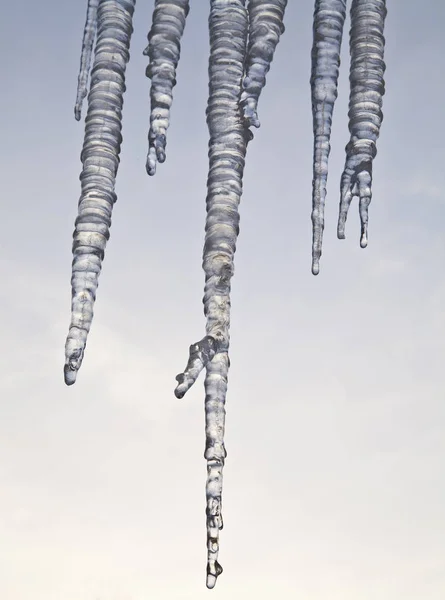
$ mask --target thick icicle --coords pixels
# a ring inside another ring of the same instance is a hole
[[[149,175],[155,175],[157,162],[161,163],[165,162],[166,133],[169,126],[170,110],[172,103],[172,90],[176,83],[176,70],[180,56],[180,43],[189,9],[189,0],[156,0],[154,9],[152,26],[148,36],[149,43],[143,54],[151,58],[145,75],[151,79],[151,87],[150,91],[151,105],[149,139],[149,149],[146,162],[146,170]]]
[[[284,31],[283,21],[287,0],[249,0],[248,4],[249,24],[248,49],[246,63],[246,72],[243,82],[243,90],[241,96],[241,103],[247,126],[259,127],[261,123],[258,119],[257,108],[259,97],[266,82],[266,76],[269,70],[280,36]]]
[[[247,43],[248,17],[244,0],[211,0],[209,24],[210,32],[209,95],[207,119],[210,134],[206,232],[203,256],[203,267],[205,274],[204,312],[207,318],[206,337],[190,347],[190,358],[185,372],[177,376],[176,395],[182,397],[197,378],[202,367],[207,366],[206,387],[206,456],[208,467],[207,492],[207,544],[208,548],[207,587],[213,588],[222,569],[217,560],[219,548],[219,531],[222,527],[221,504],[222,482],[222,470],[226,454],[223,443],[226,389],[229,360],[230,289],[234,268],[233,264],[239,227],[239,215],[238,208],[242,192],[242,183],[247,143],[251,136],[241,115],[240,97]]]
[[[82,190],[79,202],[79,211],[73,235],[72,290],[71,322],[65,348],[64,376],[67,386],[74,383],[83,358],[85,347],[93,316],[93,309],[101,266],[111,223],[112,207],[117,198],[114,190],[119,161],[121,141],[121,123],[126,65],[129,59],[129,49],[135,0],[101,0],[98,7],[98,29],[91,83],[83,149],[81,155],[83,169],[80,177]]]
[[[384,77],[385,68],[384,57],[384,24],[387,12],[386,7],[386,0],[353,0],[351,10],[350,50],[351,54],[350,80],[349,121],[350,140],[346,147],[346,164],[341,180],[341,194],[337,235],[339,239],[345,239],[345,225],[351,200],[355,196],[359,196],[359,209],[361,224],[361,233],[360,246],[366,248],[368,241],[368,209],[372,196],[372,164],[377,152],[376,145],[383,117],[382,107],[385,90]]]
[[[313,155],[312,210],[311,216],[313,229],[312,254],[312,273],[316,276],[319,272],[319,263],[322,252],[322,244],[324,225],[324,212],[328,171],[328,162],[330,151],[330,139],[333,113],[335,101],[337,97],[337,86],[340,62],[340,54],[343,30],[346,13],[346,0],[316,0],[314,13],[311,82],[314,147]]]
[[[80,121],[83,101],[87,93],[87,86],[93,48],[97,24],[97,11],[99,0],[88,0],[87,12],[82,44],[82,48],[78,81],[76,100],[74,111],[76,120]]]

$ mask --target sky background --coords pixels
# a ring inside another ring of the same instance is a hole
[[[305,600],[442,600],[445,596],[445,273],[445,121],[442,102],[445,94],[444,1],[388,1],[384,119],[375,162],[368,249],[360,250],[357,199],[352,204],[344,242],[336,239],[339,185],[348,137],[348,19],[344,35],[338,100],[335,107],[321,275],[311,275],[311,233],[312,125],[309,83],[313,1],[289,1],[282,38],[259,105],[261,125],[248,149],[232,297],[231,356],[227,405],[225,466],[220,561],[225,569],[213,592],[206,589],[204,417],[203,376],[182,401],[174,397],[175,375],[185,367],[189,345],[204,335],[202,249],[204,234],[208,136],[206,123],[208,40],[208,2],[193,0],[184,35],[165,163],[153,179],[144,173],[149,111],[145,49],[154,1],[137,2],[124,107],[123,142],[112,228],[100,281],[93,324],[77,383],[68,389],[63,382],[64,345],[69,323],[72,232],[77,211],[83,123],[76,123],[73,114],[86,1],[9,2],[2,10],[0,41],[2,51],[0,225],[0,595],[3,600],[182,600],[290,597]]]

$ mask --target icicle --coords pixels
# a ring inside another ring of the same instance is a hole
[[[372,182],[372,162],[377,152],[376,145],[383,117],[382,109],[383,97],[385,91],[384,80],[385,64],[383,59],[385,40],[383,35],[386,12],[386,0],[353,0],[351,10],[350,50],[351,54],[350,80],[349,121],[350,140],[346,148],[346,164],[341,180],[341,194],[337,234],[339,239],[345,239],[345,225],[352,196],[359,196],[359,209],[361,224],[361,235],[360,244],[362,248],[367,247],[368,209],[372,196],[371,188]]]
[[[249,24],[248,51],[246,62],[246,74],[243,80],[243,91],[241,95],[241,103],[247,127],[253,126],[258,128],[260,124],[257,113],[257,107],[260,94],[266,83],[266,76],[269,70],[280,36],[284,31],[283,21],[287,0],[248,0]]]
[[[151,103],[150,128],[149,133],[149,149],[146,162],[146,170],[149,175],[154,175],[156,171],[156,164],[165,162],[166,132],[169,126],[170,110],[172,103],[172,90],[176,83],[176,70],[180,56],[180,43],[189,9],[189,0],[156,0],[154,9],[152,27],[148,35],[149,44],[143,53],[149,56],[150,63],[146,70],[146,76],[151,79],[151,87],[150,91]]]
[[[79,73],[76,100],[74,111],[76,120],[80,121],[83,100],[87,94],[87,86],[90,69],[91,58],[96,31],[97,23],[97,11],[99,0],[88,0],[87,12],[83,38]]]
[[[65,360],[64,375],[67,386],[73,384],[82,362],[85,347],[93,316],[93,309],[101,266],[111,223],[112,208],[116,198],[114,187],[118,168],[121,140],[121,123],[126,65],[129,59],[129,47],[132,30],[132,22],[135,0],[101,0],[98,9],[98,30],[86,121],[84,145],[81,155],[83,169],[80,177],[82,190],[79,202],[79,213],[75,223],[71,285],[72,289],[72,310],[70,326],[65,348]]]
[[[239,227],[239,215],[238,208],[242,191],[242,183],[247,143],[251,136],[243,121],[240,105],[240,96],[247,42],[248,17],[244,0],[211,0],[209,24],[210,31],[209,96],[207,119],[210,134],[206,232],[203,256],[203,267],[205,274],[204,312],[207,318],[206,337],[190,347],[190,358],[184,373],[177,376],[178,385],[175,392],[181,398],[193,383],[203,367],[207,367],[206,386],[206,458],[208,463],[207,496],[207,543],[208,549],[207,588],[213,588],[222,569],[217,560],[219,548],[219,531],[222,527],[221,504],[222,476],[225,454],[223,439],[227,377],[229,362],[230,288],[234,269],[233,264]]]
[[[322,244],[324,225],[324,212],[328,171],[328,162],[330,151],[330,140],[333,110],[336,99],[342,37],[346,10],[346,0],[316,0],[314,13],[311,83],[314,144],[313,161],[312,219],[313,229],[312,256],[312,273],[316,276],[319,272],[319,262],[322,252]]]
[[[222,508],[223,467],[227,455],[224,444],[225,416],[225,402],[227,387],[227,377],[229,365],[228,352],[219,352],[212,361],[208,363],[205,384],[206,442],[205,457],[207,464],[206,501],[208,562],[207,567],[207,587],[211,589],[215,586],[217,578],[223,570],[218,561],[219,543],[219,531],[223,529]]]

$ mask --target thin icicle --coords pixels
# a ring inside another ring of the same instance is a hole
[[[246,74],[243,80],[243,91],[241,95],[241,104],[247,126],[261,127],[257,112],[258,101],[262,90],[266,83],[266,76],[270,68],[276,47],[285,28],[283,22],[287,0],[249,0],[248,4],[249,24],[248,50],[246,61]]]
[[[330,139],[333,113],[335,101],[337,97],[337,86],[340,62],[340,54],[343,30],[346,13],[346,0],[316,0],[314,13],[311,82],[314,147],[313,155],[312,210],[313,239],[312,244],[312,273],[316,276],[319,272],[319,263],[322,252],[322,244],[324,225],[324,213],[330,149]]]
[[[219,540],[219,531],[222,527],[221,505],[222,483],[222,470],[226,454],[223,442],[226,392],[229,363],[230,290],[234,267],[234,257],[239,229],[239,215],[238,208],[242,192],[242,183],[247,143],[252,136],[245,126],[240,107],[240,97],[247,43],[248,17],[244,0],[211,0],[209,24],[210,31],[209,96],[207,119],[210,134],[206,232],[203,256],[203,267],[205,274],[204,312],[207,318],[206,337],[190,347],[190,358],[184,373],[177,376],[178,385],[175,392],[177,396],[182,397],[198,377],[200,370],[206,366],[206,453],[208,472],[206,491],[207,497],[207,545],[208,549],[207,588],[213,588],[222,569],[218,562]]]
[[[146,76],[151,79],[151,87],[150,91],[151,105],[149,139],[149,149],[146,162],[146,170],[149,175],[155,175],[157,162],[164,163],[166,156],[166,133],[169,126],[170,110],[172,103],[172,90],[176,83],[176,70],[180,56],[180,43],[189,9],[189,0],[156,0],[151,30],[148,35],[149,44],[143,53],[149,56],[150,62],[146,70]]]
[[[93,316],[93,309],[103,257],[111,223],[112,207],[116,200],[115,179],[118,169],[121,140],[121,124],[126,65],[129,59],[129,49],[135,0],[100,0],[97,13],[98,31],[92,75],[84,142],[81,158],[83,169],[80,177],[82,190],[79,202],[79,211],[73,235],[72,292],[71,322],[65,348],[65,363],[64,370],[65,382],[68,386],[74,383],[83,359],[85,347]]]
[[[207,462],[207,473],[206,490],[207,544],[208,556],[206,585],[210,590],[215,586],[217,578],[223,570],[218,561],[219,545],[219,531],[223,528],[222,505],[223,469],[227,454],[224,443],[225,421],[225,405],[229,359],[227,352],[219,352],[207,366],[205,384],[206,446],[204,455]]]
[[[359,196],[359,209],[361,224],[361,232],[360,247],[365,248],[368,242],[368,209],[372,196],[372,164],[377,152],[376,144],[383,118],[382,107],[385,90],[384,75],[386,67],[383,59],[385,41],[383,33],[386,14],[386,0],[353,0],[351,10],[350,50],[351,54],[350,82],[351,88],[349,106],[349,130],[351,134],[350,140],[346,148],[346,164],[341,180],[341,194],[337,235],[339,239],[345,239],[345,225],[350,204],[354,196]]]
[[[83,101],[87,93],[87,86],[90,69],[91,59],[96,32],[97,22],[97,11],[99,0],[88,0],[87,12],[82,44],[82,48],[78,81],[76,100],[74,111],[76,120],[80,121]]]

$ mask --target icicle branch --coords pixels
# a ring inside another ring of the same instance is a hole
[[[169,126],[170,110],[172,103],[172,90],[176,83],[176,70],[180,56],[180,43],[189,9],[189,0],[156,0],[154,9],[152,26],[148,36],[149,43],[143,54],[151,58],[145,75],[151,79],[151,87],[150,91],[151,105],[149,139],[149,149],[146,162],[146,170],[149,175],[155,175],[157,162],[164,163],[166,156],[166,133]]]
[[[195,380],[203,367],[207,366],[206,389],[206,458],[208,462],[207,497],[207,541],[208,549],[207,588],[213,588],[222,569],[217,560],[219,545],[219,531],[222,527],[221,507],[222,471],[225,455],[223,440],[226,390],[229,361],[230,290],[234,267],[234,257],[239,229],[239,214],[238,209],[242,192],[242,178],[244,169],[247,143],[251,136],[245,125],[240,106],[240,98],[247,44],[248,18],[244,0],[211,0],[209,23],[210,34],[209,97],[207,112],[207,121],[210,133],[206,231],[203,255],[203,267],[205,274],[204,312],[207,319],[205,339],[190,347],[190,356],[185,372],[177,377],[176,395],[183,396]]]
[[[340,54],[343,30],[346,13],[346,0],[316,0],[314,13],[311,82],[314,147],[313,155],[312,210],[311,216],[313,229],[312,254],[312,273],[316,276],[319,272],[319,263],[322,252],[322,244],[324,225],[324,213],[330,149],[330,139],[333,113],[335,101],[337,97],[337,86],[340,62]]]
[[[88,78],[90,70],[91,58],[97,26],[97,11],[99,0],[88,0],[86,20],[83,37],[79,76],[78,77],[78,82],[76,100],[74,111],[76,120],[80,121],[83,101],[87,93],[87,88]]]
[[[248,0],[249,26],[248,49],[246,61],[246,74],[243,80],[243,91],[241,95],[241,104],[247,126],[261,127],[257,112],[257,107],[260,94],[266,83],[266,76],[270,68],[276,47],[285,28],[283,22],[287,0]]]
[[[175,394],[177,398],[182,398],[198,377],[200,373],[214,357],[217,351],[217,344],[215,339],[210,336],[205,336],[202,340],[191,345],[189,351],[189,359],[186,368],[184,372],[176,376],[178,384],[175,390]]]
[[[384,23],[387,13],[385,0],[353,0],[351,10],[350,50],[351,54],[349,116],[349,130],[351,134],[350,140],[346,147],[346,161],[341,180],[341,194],[337,234],[339,239],[345,239],[345,225],[350,204],[354,196],[359,196],[359,209],[361,224],[361,233],[360,246],[366,248],[368,241],[368,209],[372,196],[372,164],[377,152],[376,144],[383,118],[382,107],[385,90],[384,77],[385,68],[384,57]]]
[[[65,363],[64,370],[65,382],[68,386],[74,383],[82,362],[88,334],[93,316],[93,309],[104,252],[109,233],[113,205],[116,201],[115,180],[118,168],[121,140],[121,124],[126,65],[129,59],[129,49],[135,0],[101,0],[98,9],[98,30],[85,131],[84,143],[81,158],[83,169],[80,177],[82,189],[79,204],[79,211],[73,235],[72,295],[71,321],[65,348]]]

